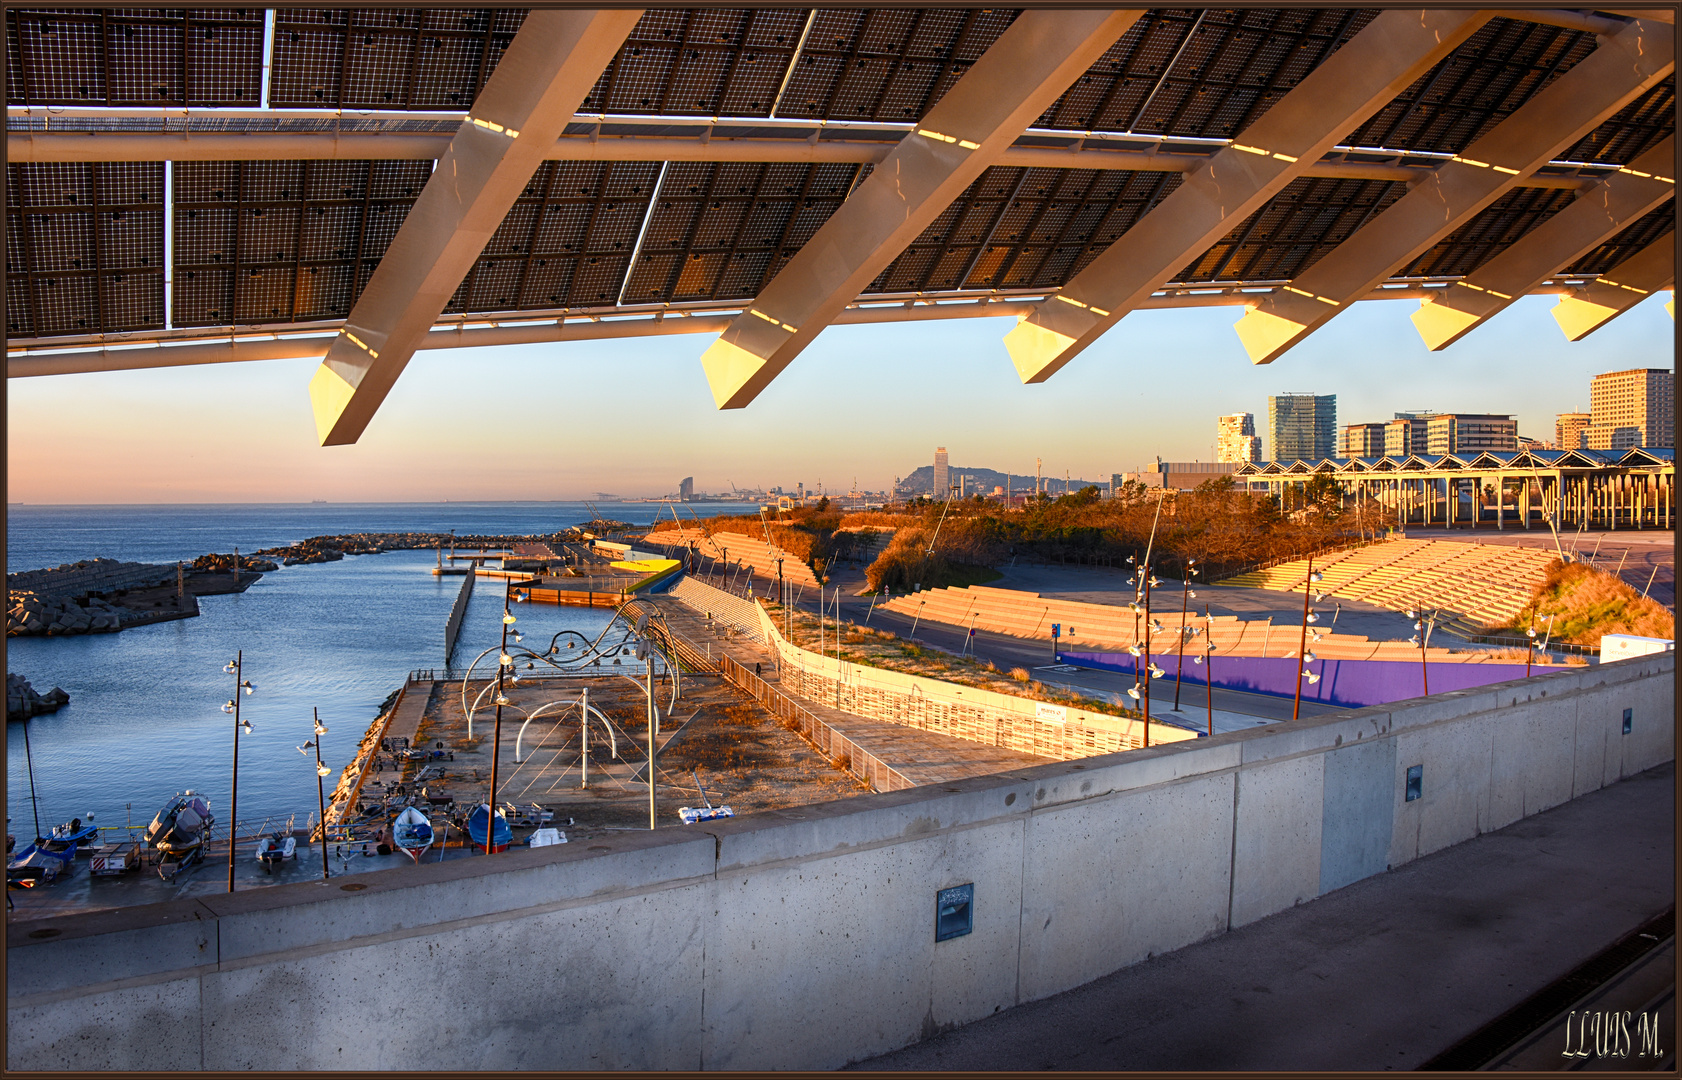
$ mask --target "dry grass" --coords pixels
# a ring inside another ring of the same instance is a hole
[[[1674,638],[1674,617],[1663,605],[1642,596],[1620,578],[1580,563],[1554,562],[1532,600],[1507,630],[1521,635],[1534,624],[1543,626],[1547,617],[1553,615],[1552,640],[1581,645],[1597,645],[1604,634],[1625,634],[1663,638]]]
[[[1032,679],[1029,670],[1018,667],[1005,674],[997,665],[897,638],[896,634],[854,624],[843,624],[841,658],[847,661],[1013,696],[1054,703],[1116,716],[1137,716],[1136,711],[1101,698],[1091,698],[1054,689]],[[820,640],[815,616],[797,611],[793,642],[816,652]],[[826,622],[823,641],[825,655],[835,656],[834,622]],[[781,627],[783,617],[774,605],[766,605],[774,611],[774,620]]]

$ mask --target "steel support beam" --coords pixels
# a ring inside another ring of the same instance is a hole
[[[1266,297],[1234,326],[1253,363],[1271,363],[1365,293],[1477,214],[1516,184],[1674,70],[1674,30],[1665,24],[1637,21],[1602,42],[1594,51],[1333,250],[1306,269],[1287,290]]]
[[[1023,12],[810,239],[701,358],[716,404],[721,408],[744,408],[851,302],[973,182],[1144,13],[1140,10],[1105,11],[1033,9]]]
[[[1048,379],[1180,271],[1316,163],[1339,139],[1376,113],[1490,20],[1491,12],[1394,10],[1383,12],[1246,129],[1236,141],[1193,172],[1171,194],[1003,338],[1012,361],[1024,384]]]
[[[1551,311],[1569,341],[1577,341],[1655,293],[1673,286],[1675,275],[1675,234],[1672,230],[1653,243],[1609,270],[1595,281],[1564,295]],[[1673,301],[1667,307],[1674,318]]]
[[[45,346],[8,355],[6,377],[15,378],[284,359],[314,359],[325,355],[332,340],[327,329],[320,336],[250,337],[210,341],[187,339],[175,344],[55,349]],[[506,324],[433,327],[417,348],[424,350],[723,332],[735,320],[735,313],[719,314],[703,309],[690,312],[673,311],[607,319],[578,318],[547,321],[510,321]],[[864,304],[847,308],[834,319],[833,325],[857,325],[952,319],[1025,317],[1038,300],[1008,300]],[[1255,296],[1240,289],[1181,292],[1149,298],[1139,308],[1157,310],[1250,305]],[[1423,299],[1441,289],[1414,286],[1374,290],[1367,300]],[[1536,288],[1535,295],[1555,295],[1574,291],[1565,285],[1546,285]]]
[[[9,162],[253,161],[258,160],[422,160],[440,158],[450,148],[450,135],[401,132],[366,133],[304,132],[185,133],[37,132],[8,132],[7,153]],[[639,136],[561,137],[545,156],[546,160],[579,161],[840,163],[879,164],[893,152],[897,142],[865,138],[812,140],[798,131],[787,138],[684,138]],[[1208,166],[1213,154],[1112,149],[1089,143],[1067,147],[1027,145],[1009,147],[993,164],[1000,167],[1075,169],[1189,173]],[[1416,182],[1436,167],[1436,163],[1406,164],[1351,161],[1338,154],[1307,165],[1299,175],[1318,178]],[[1597,181],[1593,176],[1535,174],[1522,180],[1518,186],[1586,190]]]
[[[1471,274],[1421,304],[1411,318],[1428,349],[1440,351],[1494,316],[1542,281],[1548,279],[1674,196],[1675,141],[1672,135],[1482,264]]]
[[[354,443],[558,137],[641,16],[640,10],[536,10],[529,13],[378,265],[308,387],[322,445]]]

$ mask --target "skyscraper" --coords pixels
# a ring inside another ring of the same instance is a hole
[[[1253,414],[1247,412],[1221,416],[1217,421],[1217,432],[1218,436],[1216,461],[1222,463],[1237,463],[1254,462],[1260,460],[1261,442],[1255,431]]]
[[[1335,456],[1337,442],[1336,395],[1287,394],[1268,397],[1271,460],[1285,462],[1299,459],[1317,461]]]
[[[1556,434],[1555,447],[1560,450],[1580,449],[1583,445],[1583,432],[1592,422],[1592,414],[1582,412],[1567,412],[1556,415]]]
[[[934,458],[933,473],[933,484],[932,497],[937,500],[944,500],[950,492],[950,485],[948,465],[948,455],[945,447],[937,447]]]
[[[693,485],[693,477],[685,477],[680,482],[680,486],[679,497],[680,501],[687,502],[693,501],[694,492]]]
[[[1632,447],[1674,447],[1674,373],[1664,369],[1633,369],[1594,376],[1590,389],[1591,423],[1582,433],[1584,448],[1600,450],[1620,450]]]

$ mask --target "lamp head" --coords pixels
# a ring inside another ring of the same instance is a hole
[[[254,692],[255,688],[254,684],[247,680],[241,683],[241,687],[248,696]]]
[[[248,735],[252,733],[254,729],[251,723],[248,719],[242,719],[239,726],[243,731],[244,733]]]
[[[238,669],[237,661],[231,660],[223,667],[224,672],[229,673],[235,673]]]
[[[328,733],[329,729],[324,723],[317,721],[314,726],[314,731],[318,736]]]
[[[324,764],[318,765],[317,773],[321,777],[325,777],[329,775],[331,771],[329,767]]]
[[[227,714],[232,714],[235,710],[235,702],[231,699],[221,707],[222,711]]]
[[[1320,681],[1320,676],[1316,674],[1309,674],[1306,679],[1310,684],[1314,684]]]
[[[1141,696],[1140,692],[1137,687],[1129,687],[1126,692],[1128,696],[1136,700],[1138,700]]]
[[[505,611],[505,612],[502,618],[503,625],[512,625],[517,621],[516,617],[510,612]]]

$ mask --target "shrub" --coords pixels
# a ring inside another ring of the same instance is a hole
[[[1014,680],[1021,683],[1028,683],[1031,678],[1030,672],[1026,669],[1021,667],[1013,667],[1009,673],[1010,677]]]

